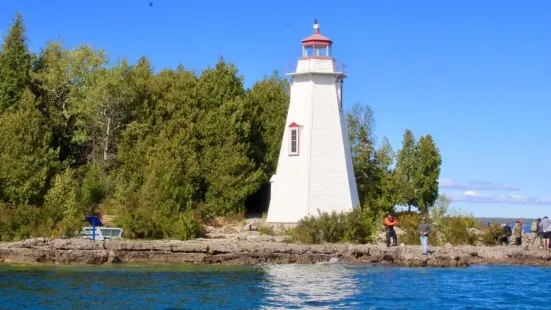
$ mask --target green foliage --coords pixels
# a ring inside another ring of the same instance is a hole
[[[412,132],[409,129],[405,131],[402,142],[402,148],[398,151],[397,156],[396,172],[399,191],[399,204],[408,206],[408,211],[411,211],[411,207],[416,205],[418,201],[418,189],[415,184],[418,167],[418,147],[417,149],[415,138]]]
[[[420,244],[420,237],[418,231],[418,227],[422,221],[423,215],[416,213],[408,212],[404,213],[398,214],[398,220],[399,222],[398,227],[403,230],[404,230],[405,234],[399,237],[399,242],[405,244],[416,245]],[[436,239],[437,231],[434,226],[431,226],[432,231],[429,237],[429,244],[437,244],[437,237]],[[432,225],[431,221],[428,222]]]
[[[502,235],[502,230],[498,224],[493,224],[486,229],[482,235],[481,242],[486,245],[489,246],[494,246],[499,244],[499,239],[503,234]]]
[[[396,178],[398,204],[408,206],[408,211],[411,211],[411,207],[416,207],[420,213],[427,213],[434,204],[439,196],[438,187],[438,182],[442,160],[439,151],[434,142],[431,135],[422,136],[417,143],[412,132],[409,129],[405,131],[402,143],[402,148],[398,152],[395,172]]]
[[[446,196],[440,196],[429,214],[428,221],[432,228],[432,232],[429,236],[429,243],[435,245],[441,245],[448,243],[453,245],[470,244],[474,244],[477,240],[477,236],[469,230],[476,227],[477,223],[475,219],[472,215],[459,212],[449,207],[450,201]],[[426,215],[418,213],[413,213],[409,212],[398,215],[399,227],[407,233],[400,238],[401,242],[408,244],[420,244],[418,227],[422,220]]]
[[[55,177],[53,185],[46,195],[44,208],[46,221],[51,223],[50,227],[53,236],[73,236],[78,232],[82,226],[84,217],[87,212],[80,200],[80,191],[79,184],[72,169],[67,169]]]
[[[264,235],[275,236],[276,234],[273,226],[261,226],[258,228],[258,232],[262,235]]]
[[[246,201],[266,184],[276,168],[289,100],[289,82],[276,73],[257,82],[247,90],[236,66],[221,59],[212,67],[197,73],[180,66],[155,73],[145,56],[134,65],[123,59],[117,63],[110,63],[103,52],[84,45],[69,49],[60,42],[49,42],[36,57],[28,52],[21,15],[16,15],[14,23],[5,37],[0,52],[0,203],[5,212],[0,220],[2,239],[44,235],[70,235],[76,231],[86,213],[115,215],[117,223],[125,229],[125,238],[168,238],[189,239],[202,234],[197,220],[214,223],[215,216],[243,216]],[[375,148],[373,110],[356,105],[348,116],[349,138],[361,201],[361,209],[347,215],[325,215],[310,224],[312,233],[303,232],[308,240],[318,242],[337,240],[364,242],[372,240],[381,216],[401,202],[411,183],[419,188],[408,202],[427,211],[433,206],[440,164],[438,152],[430,136],[423,137],[415,147],[419,149],[415,162],[415,173],[406,187],[400,180],[404,173],[403,147],[394,168],[396,157],[388,140],[384,138],[379,148]],[[329,219],[337,219],[332,227]]]
[[[420,138],[417,147],[418,151],[417,168],[417,174],[415,178],[415,186],[418,190],[418,200],[416,204],[422,213],[427,213],[436,201],[438,198],[438,179],[440,175],[440,168],[442,161],[439,151],[430,135],[427,135]]]
[[[287,113],[289,101],[289,84],[286,79],[279,77],[276,71],[271,77],[266,77],[262,80],[255,83],[247,93],[246,100],[246,110],[251,121],[251,129],[250,142],[253,148],[253,156],[258,166],[262,167],[265,175],[270,176],[275,172],[281,144],[281,140],[285,127],[285,121]]]
[[[4,41],[0,50],[0,112],[18,103],[23,93],[29,82],[29,75],[31,56],[28,49],[26,41],[25,30],[21,14],[17,13],[13,24],[4,38]]]
[[[199,222],[192,211],[188,209],[188,211],[178,214],[178,217],[175,223],[174,232],[173,236],[177,239],[182,240],[187,240],[196,238],[201,237],[204,233],[201,226]]]
[[[35,98],[30,92],[26,91],[23,96],[18,110],[8,111],[0,115],[0,172],[0,192],[2,200],[16,206],[29,204],[36,205],[41,205],[45,194],[50,184],[50,179],[56,172],[60,165],[57,161],[59,151],[51,148],[52,138],[48,125],[48,120],[35,108]]]
[[[330,243],[344,242],[357,243],[366,243],[372,241],[374,237],[374,233],[376,229],[376,225],[370,213],[368,212],[363,212],[359,207],[349,213],[338,213],[334,211],[331,213],[325,213],[319,212],[318,216],[309,216],[300,220],[295,228],[290,230],[290,234],[295,242],[311,244],[315,244],[327,242]]]
[[[13,207],[7,204],[4,204],[0,206],[0,240],[5,241],[26,239],[27,238],[44,236],[49,233],[49,230],[44,227],[44,213],[42,209],[34,206],[23,206]]]
[[[373,112],[369,106],[363,107],[356,103],[347,115],[348,133],[352,156],[353,165],[359,194],[362,205],[367,206],[373,212],[377,214],[391,211],[396,203],[396,178],[392,167],[394,163],[394,153],[388,139],[384,138],[380,148],[375,150],[373,133],[374,121]]]
[[[105,174],[98,165],[90,165],[85,167],[85,171],[80,191],[81,193],[81,200],[82,204],[86,207],[92,207],[97,205],[103,202],[106,197],[108,193],[108,186]]]

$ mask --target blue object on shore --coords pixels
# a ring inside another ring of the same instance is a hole
[[[104,225],[98,216],[86,216],[86,220],[89,222],[92,227],[92,240],[95,240],[96,232],[96,226],[100,227]]]
[[[523,233],[529,233],[533,232],[531,230],[531,224],[524,224],[523,227]],[[509,225],[511,229],[511,232],[514,228],[514,225]]]

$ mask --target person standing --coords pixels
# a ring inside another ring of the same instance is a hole
[[[533,247],[537,240],[538,242],[538,247],[541,248],[543,247],[543,233],[541,225],[541,218],[539,218],[532,224],[531,230],[535,233],[534,238],[532,242],[532,245]]]
[[[428,253],[428,237],[431,231],[431,227],[430,226],[427,222],[426,218],[423,218],[421,223],[418,228],[420,236],[420,239],[423,250],[423,255],[427,255]]]
[[[513,233],[512,233],[515,239],[515,245],[520,246],[522,245],[522,239],[523,229],[522,220],[520,219],[518,220],[517,220],[514,226]]]
[[[551,237],[551,220],[546,216],[544,216],[541,222],[541,227],[543,235],[544,241],[544,247],[545,249],[549,249],[549,245]]]
[[[399,224],[397,220],[393,214],[390,214],[385,218],[384,223],[386,235],[386,241],[387,247],[391,247],[391,238],[392,240],[392,244],[393,246],[397,246],[397,237],[396,233],[394,229],[395,226]]]

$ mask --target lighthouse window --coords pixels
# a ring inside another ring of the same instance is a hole
[[[289,155],[298,155],[299,153],[299,145],[298,128],[291,128],[290,131],[290,142]]]

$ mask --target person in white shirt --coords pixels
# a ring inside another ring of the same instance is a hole
[[[546,216],[544,216],[540,224],[542,229],[544,241],[544,247],[545,249],[549,249],[550,248],[551,230],[551,220]]]

